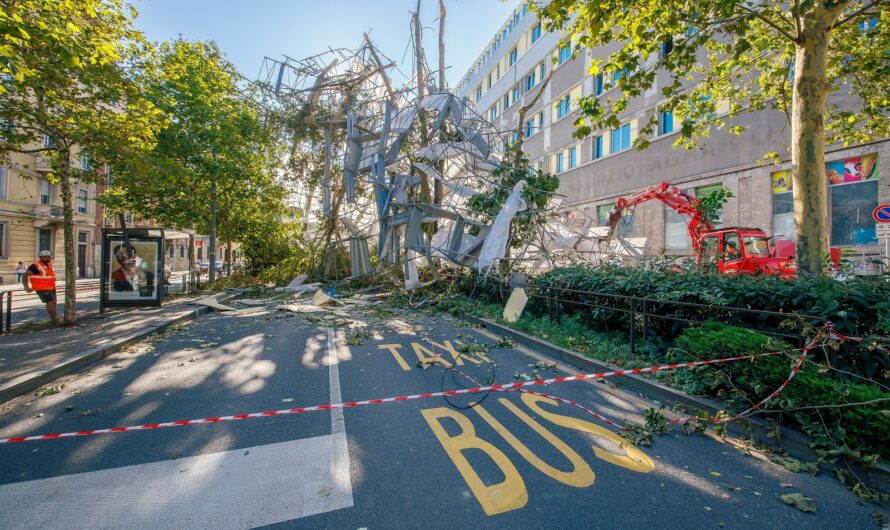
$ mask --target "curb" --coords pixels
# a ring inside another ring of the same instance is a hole
[[[4,403],[39,388],[44,385],[83,367],[94,363],[132,344],[140,341],[150,335],[164,330],[168,327],[190,321],[210,311],[210,307],[202,306],[176,318],[135,332],[110,342],[104,345],[84,351],[74,357],[52,366],[45,370],[34,372],[20,376],[0,386],[0,404]],[[226,302],[236,297],[241,293],[234,293],[220,297],[220,302]]]
[[[586,372],[595,372],[620,370],[621,368],[585,356],[579,353],[566,349],[487,319],[464,314],[464,319],[481,326],[492,332],[505,336],[529,348]],[[722,404],[714,400],[692,396],[663,384],[637,375],[629,374],[616,379],[618,386],[641,394],[649,399],[667,403],[678,403],[690,410],[700,410],[712,415],[723,409]],[[778,447],[793,457],[803,461],[816,461],[819,455],[809,446],[807,437],[798,431],[780,426],[781,437]],[[776,441],[766,435],[773,428],[768,422],[756,417],[746,418],[750,428],[746,428],[737,422],[730,422],[726,424],[727,431],[750,437],[762,444],[772,447],[776,447]],[[870,469],[854,466],[855,473],[868,485],[883,491],[890,491],[890,469],[883,465]],[[819,466],[828,469],[834,469],[834,465],[822,462]]]

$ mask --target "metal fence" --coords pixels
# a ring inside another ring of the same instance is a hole
[[[500,282],[501,297],[505,300],[514,287],[523,287],[529,299],[538,301],[543,307],[531,308],[538,313],[544,313],[552,320],[558,322],[565,316],[582,311],[594,312],[601,319],[625,324],[632,354],[636,354],[640,341],[645,345],[653,334],[653,322],[659,321],[676,323],[675,329],[688,325],[699,325],[711,321],[718,321],[746,328],[799,345],[803,344],[801,333],[801,320],[814,324],[824,323],[828,321],[821,317],[796,313],[770,311],[737,307],[668,300],[573,289],[559,286],[513,281]],[[786,325],[790,320],[792,327]]]

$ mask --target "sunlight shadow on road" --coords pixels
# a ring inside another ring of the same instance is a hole
[[[319,361],[316,360],[326,343],[326,334],[320,333],[307,339],[306,344],[302,358],[302,365],[307,368],[314,369],[318,369],[320,365]]]

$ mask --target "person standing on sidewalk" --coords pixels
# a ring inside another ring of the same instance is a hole
[[[52,268],[52,253],[48,250],[41,250],[38,254],[38,260],[28,267],[23,276],[22,283],[25,290],[29,293],[35,291],[40,299],[45,305],[53,324],[58,324],[56,294],[56,281],[55,274]]]
[[[17,282],[21,282],[24,274],[26,272],[26,268],[24,264],[20,261],[17,266],[16,273],[17,271]]]

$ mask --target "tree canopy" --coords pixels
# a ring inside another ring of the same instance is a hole
[[[582,116],[576,123],[578,136],[586,136],[596,129],[615,127],[630,101],[656,88],[664,99],[641,126],[635,147],[645,148],[656,133],[660,112],[672,112],[681,123],[677,145],[689,148],[716,128],[740,135],[744,129],[733,119],[742,113],[774,108],[785,113],[791,126],[792,177],[794,181],[799,267],[803,274],[818,274],[828,245],[824,158],[824,143],[857,143],[890,136],[890,65],[886,52],[890,47],[890,13],[887,0],[795,0],[788,2],[753,2],[749,0],[607,0],[601,1],[555,0],[538,9],[551,30],[564,30],[576,49],[611,46],[606,56],[593,59],[589,72],[615,84],[620,90],[602,97],[588,96],[581,101]],[[778,153],[764,153],[765,158],[776,158]]]

